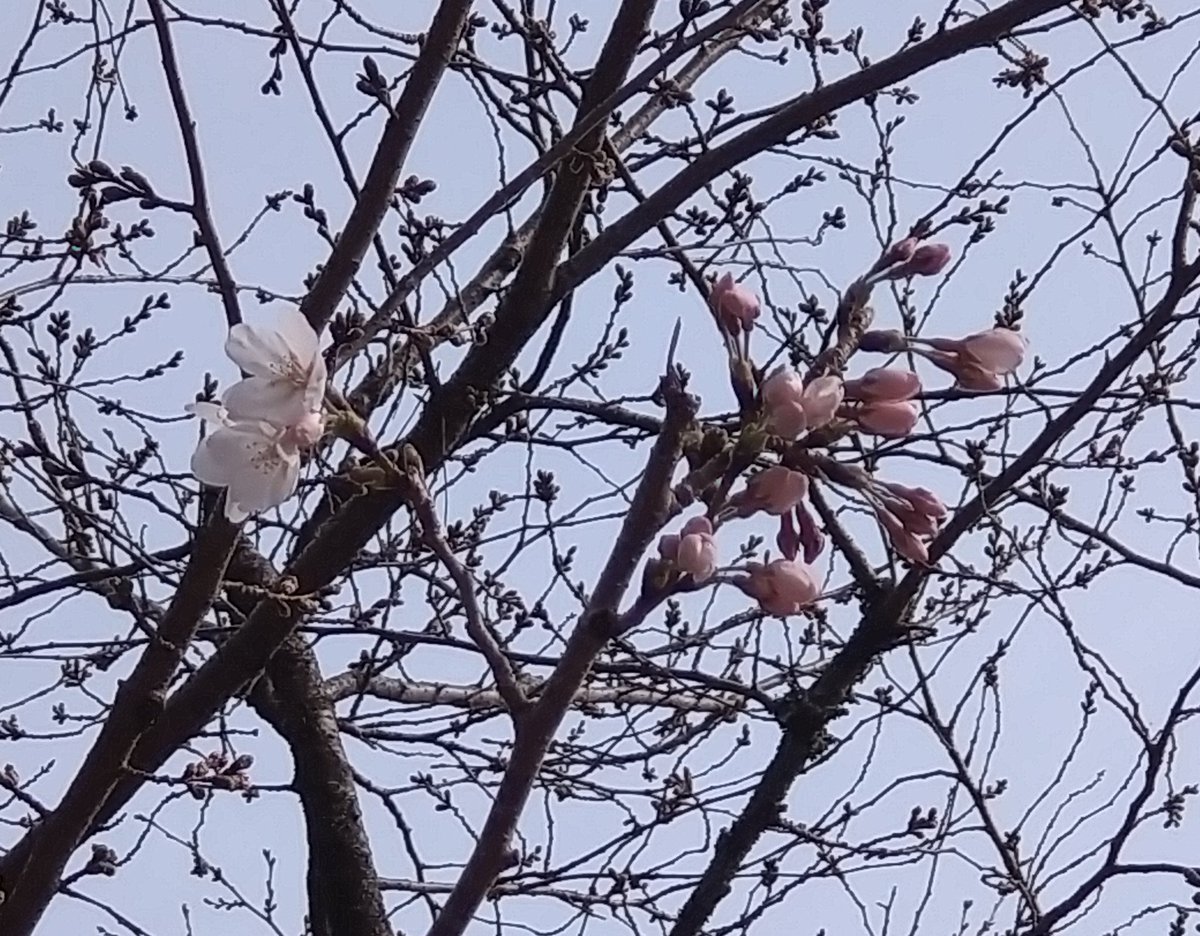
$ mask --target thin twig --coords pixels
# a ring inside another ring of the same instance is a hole
[[[454,580],[466,616],[468,633],[481,651],[491,671],[499,693],[510,713],[516,717],[528,708],[529,702],[520,686],[511,663],[487,626],[476,596],[476,586],[470,573],[457,558],[445,539],[437,513],[425,484],[422,470],[414,467],[407,472],[410,488],[407,498],[421,528],[424,541],[436,554]]]
[[[191,211],[213,268],[229,327],[241,323],[242,319],[236,284],[229,268],[210,210],[206,184],[193,120],[185,95],[168,23],[160,0],[148,0],[160,46],[163,67],[183,141],[191,181],[193,201]]]

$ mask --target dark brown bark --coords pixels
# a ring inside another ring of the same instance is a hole
[[[354,777],[342,743],[335,707],[325,688],[315,655],[302,638],[291,636],[272,660],[268,669],[270,693],[264,680],[251,699],[257,712],[269,722],[290,747],[294,766],[293,783],[303,807],[308,848],[307,888],[309,904],[309,921],[313,936],[392,936],[359,803]]]

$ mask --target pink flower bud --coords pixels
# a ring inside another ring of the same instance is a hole
[[[1023,361],[1027,349],[1025,341],[1021,335],[1011,329],[1003,328],[993,328],[967,337],[962,341],[963,351],[972,358],[985,370],[998,375],[1006,375],[1016,370]]]
[[[677,558],[680,542],[680,538],[678,534],[665,534],[660,537],[657,547],[660,557],[669,561],[673,561]]]
[[[964,389],[979,391],[999,390],[1003,385],[1002,376],[1014,372],[1023,361],[1027,348],[1026,340],[1014,330],[1003,328],[994,328],[959,339],[935,338],[918,340],[934,350],[915,349],[938,367],[954,375],[957,385]]]
[[[763,382],[761,389],[763,401],[769,406],[790,401],[800,402],[803,398],[804,386],[802,379],[796,372],[789,367],[781,365],[774,370]]]
[[[750,290],[734,281],[731,273],[726,273],[717,280],[712,289],[710,296],[710,301],[724,329],[734,336],[743,331],[748,332],[753,329],[755,320],[760,316],[760,304],[757,296]]]
[[[956,379],[956,384],[960,389],[982,392],[989,392],[1002,389],[1004,385],[1003,378],[996,373],[985,369],[969,359],[961,359],[953,369]]]
[[[935,493],[923,487],[913,487],[894,482],[881,482],[881,486],[895,496],[908,502],[915,509],[935,518],[945,518],[949,512],[945,505]]]
[[[793,521],[792,512],[780,514],[780,528],[777,534],[776,543],[783,556],[788,559],[795,559],[799,554],[801,546],[800,535]]]
[[[854,414],[860,428],[869,433],[891,438],[897,438],[909,435],[915,427],[919,415],[916,405],[908,401],[903,402],[879,402],[860,406]]]
[[[712,522],[706,517],[702,515],[690,519],[682,528],[675,557],[675,561],[680,571],[690,575],[698,583],[705,581],[715,572],[717,565],[717,553]]]
[[[788,401],[769,408],[767,424],[770,431],[786,440],[794,440],[808,428],[807,415],[801,403]]]
[[[812,381],[803,391],[802,408],[807,420],[807,428],[811,430],[820,428],[832,420],[843,400],[844,392],[842,380],[835,376],[823,376]]]
[[[928,563],[928,552],[926,544],[906,527],[900,519],[885,509],[879,509],[877,514],[886,531],[893,546],[900,555],[914,564],[924,565]]]
[[[918,536],[931,537],[937,534],[939,528],[936,518],[903,504],[898,503],[889,507],[908,531]]]
[[[717,566],[717,557],[715,539],[712,535],[695,534],[682,537],[676,561],[681,571],[690,574],[697,583],[703,582],[712,576]]]
[[[896,279],[914,276],[930,276],[941,272],[950,262],[952,254],[949,246],[942,243],[935,243],[918,246],[910,257],[884,275],[885,279]]]
[[[845,394],[848,399],[870,402],[897,402],[910,399],[919,393],[922,388],[919,376],[910,370],[890,368],[871,368],[861,378],[845,381]]]
[[[795,514],[798,525],[798,529],[800,544],[804,561],[811,564],[822,553],[824,546],[824,536],[817,524],[816,520],[802,501],[795,506]]]
[[[749,479],[745,489],[730,499],[731,505],[737,507],[739,515],[748,516],[757,511],[762,511],[772,515],[782,515],[790,511],[808,492],[808,477],[802,473],[777,465],[760,471]]]
[[[808,420],[805,409],[804,385],[802,380],[792,369],[781,366],[771,373],[762,384],[761,392],[769,428],[777,434],[787,439],[794,439],[807,428]]]
[[[804,563],[787,559],[777,559],[765,566],[755,563],[749,565],[750,575],[737,583],[748,594],[759,602],[761,608],[770,614],[783,615],[795,614],[818,598],[820,589],[812,570]]]
[[[908,237],[892,245],[885,253],[881,265],[887,267],[908,261],[913,255],[919,243],[919,239],[914,237]]]

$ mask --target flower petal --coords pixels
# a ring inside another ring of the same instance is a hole
[[[254,513],[277,506],[287,500],[295,490],[299,476],[299,456],[294,453],[286,453],[271,440],[260,436],[255,440],[253,455],[248,464],[231,476],[229,486],[230,495],[245,510]]]
[[[255,376],[268,377],[278,373],[282,363],[288,360],[291,350],[285,337],[276,330],[260,328],[240,322],[231,328],[225,344],[225,352],[243,371]]]
[[[1018,333],[1008,328],[994,328],[967,337],[964,342],[966,352],[972,357],[985,369],[999,375],[1004,375],[1015,371],[1023,361],[1027,348],[1026,340]]]
[[[297,308],[290,308],[281,313],[278,322],[278,331],[288,347],[298,360],[306,365],[319,354],[319,337],[303,314]]]
[[[233,523],[240,523],[249,517],[249,513],[227,493],[225,500],[225,515],[228,520]]]
[[[233,384],[224,394],[223,403],[231,418],[237,421],[260,420],[279,426],[289,426],[301,420],[307,412],[304,390],[287,380],[276,377],[253,376]]]

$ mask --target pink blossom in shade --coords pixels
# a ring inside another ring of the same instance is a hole
[[[861,429],[867,432],[889,438],[899,438],[909,435],[915,427],[919,415],[916,405],[909,401],[900,402],[883,402],[866,404],[858,407],[853,415]]]
[[[905,369],[881,367],[868,370],[859,378],[845,381],[845,395],[847,399],[869,402],[898,402],[908,400],[920,393],[922,388],[919,376],[912,371]]]
[[[681,571],[690,575],[698,583],[707,580],[715,572],[717,565],[717,554],[713,526],[706,516],[691,518],[682,528],[674,560]]]
[[[731,504],[739,509],[739,514],[745,517],[760,510],[772,515],[782,515],[790,511],[807,494],[809,481],[805,474],[777,465],[762,470],[749,479],[745,489],[731,498]]]
[[[793,402],[787,402],[768,409],[767,425],[771,432],[786,440],[794,440],[808,428],[807,416],[802,404]]]
[[[952,255],[950,247],[942,243],[933,243],[919,246],[915,249],[910,257],[884,274],[884,279],[896,279],[914,276],[930,276],[941,272],[950,262]]]
[[[804,607],[812,603],[819,597],[820,589],[815,575],[807,564],[793,559],[777,559],[766,565],[755,563],[749,564],[749,575],[738,582],[743,591],[758,601],[761,609],[769,613],[783,616],[797,613]]]
[[[829,423],[835,416],[844,398],[843,380],[835,376],[823,376],[812,381],[803,391],[801,404],[809,430],[817,429]]]
[[[755,320],[760,316],[760,303],[758,297],[750,290],[735,282],[731,273],[726,273],[717,280],[712,289],[710,296],[710,301],[726,331],[733,335],[743,331],[748,332],[753,329]]]
[[[660,557],[665,560],[674,561],[678,554],[680,543],[680,538],[678,534],[665,534],[660,537],[657,547]]]
[[[804,385],[802,380],[792,369],[780,366],[762,383],[761,392],[769,428],[775,433],[787,439],[794,439],[809,426],[804,403]]]

